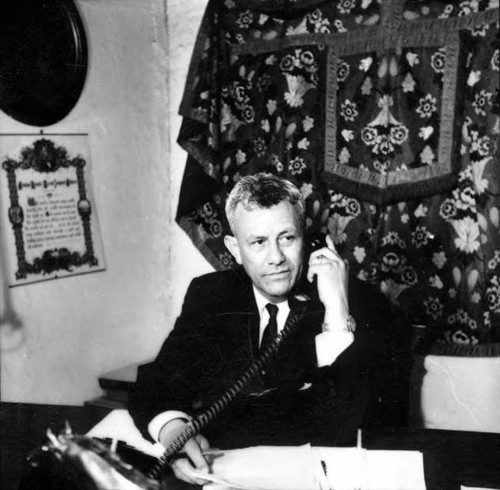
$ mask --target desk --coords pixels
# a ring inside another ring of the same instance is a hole
[[[139,365],[153,361],[151,358],[140,363],[133,363],[112,371],[105,373],[98,377],[98,382],[103,391],[102,395],[86,402],[86,405],[103,408],[110,410],[114,409],[125,408],[127,405],[130,393],[134,388],[137,376],[137,370]]]
[[[427,490],[458,490],[460,484],[500,488],[500,434],[420,429],[416,430],[406,429],[379,429],[363,432],[363,446],[368,449],[402,449],[423,451]],[[0,457],[1,471],[0,489],[5,490],[17,490],[17,483],[22,473],[26,455],[42,443],[46,429],[50,426],[57,432],[67,419],[77,433],[83,434],[98,422],[95,412],[80,407],[0,403]],[[167,490],[182,490],[201,489],[176,480],[170,474],[167,478]]]
[[[363,446],[368,449],[384,449],[419,450],[423,452],[425,477],[427,490],[459,490],[461,484],[472,487],[500,488],[500,434],[482,433],[420,429],[416,430],[406,429],[390,429],[382,430],[365,431],[363,438]],[[167,480],[168,490],[195,490],[200,488],[176,480],[170,475]]]
[[[382,430],[367,431],[364,437],[364,446],[368,449],[389,449],[418,450],[423,451],[425,476],[427,490],[456,490],[460,488],[460,484],[470,486],[500,488],[500,434],[440,430],[418,429],[402,429]]]
[[[45,440],[45,434],[49,426],[57,434],[64,425],[65,419],[69,422],[75,433],[85,433],[98,422],[103,415],[93,410],[88,410],[80,406],[42,405],[38,404],[10,403],[0,402],[0,490],[17,490],[20,478],[25,471],[25,464],[26,456],[33,450],[42,445]]]

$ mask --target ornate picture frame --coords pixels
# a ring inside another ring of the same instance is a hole
[[[87,134],[67,134],[9,135],[0,135],[0,204],[3,242],[7,257],[9,286],[13,286],[72,275],[98,271],[105,269],[101,239],[89,176],[89,154]]]

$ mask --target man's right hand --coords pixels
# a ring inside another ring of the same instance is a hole
[[[210,448],[207,439],[199,434],[188,440],[184,447],[183,452],[186,457],[181,457],[172,463],[171,467],[176,477],[188,483],[199,485],[207,484],[207,480],[200,478],[197,472],[209,472],[208,465],[202,453]],[[159,435],[159,442],[167,449],[183,431],[188,423],[181,419],[173,419],[163,426]]]

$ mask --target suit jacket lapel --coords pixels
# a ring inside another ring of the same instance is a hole
[[[246,327],[247,331],[247,337],[250,343],[251,354],[253,359],[258,355],[259,345],[260,317],[255,298],[251,281],[243,270],[245,283],[242,293],[243,299],[244,309],[248,314]]]
[[[237,267],[234,271],[236,279],[232,286],[232,290],[229,292],[230,296],[227,302],[227,321],[231,323],[231,331],[240,348],[246,347],[249,356],[253,358],[258,351],[259,331],[259,315],[256,304],[251,281],[242,267]]]

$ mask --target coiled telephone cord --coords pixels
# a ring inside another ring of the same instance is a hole
[[[235,382],[235,383],[224,392],[218,400],[188,423],[185,429],[172,443],[158,460],[148,474],[150,478],[158,479],[163,469],[172,463],[175,455],[183,448],[187,441],[193,437],[227,407],[232,401],[242,390],[257,374],[275,354],[284,341],[287,339],[297,323],[302,316],[304,310],[300,309],[290,316],[284,328],[272,342],[244,372]]]

